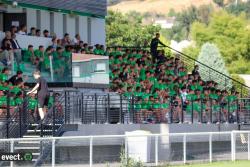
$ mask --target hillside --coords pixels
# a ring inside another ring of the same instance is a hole
[[[126,13],[129,11],[136,11],[142,13],[146,12],[163,14],[167,14],[170,9],[174,9],[176,11],[180,11],[192,5],[197,6],[208,4],[213,4],[214,6],[213,0],[125,0],[115,5],[109,6],[108,8],[112,10],[117,10],[123,12],[121,13]]]

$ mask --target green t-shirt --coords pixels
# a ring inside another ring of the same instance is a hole
[[[9,90],[9,87],[8,87],[1,85],[0,86],[0,90],[2,91]]]
[[[213,93],[208,95],[210,96],[209,97],[214,100],[218,100],[219,96],[217,94]]]
[[[37,108],[38,102],[36,99],[30,98],[28,102],[28,109],[31,110],[35,110],[36,106]]]
[[[19,87],[15,87],[11,90],[9,91],[12,93],[17,94],[22,91],[21,90]]]
[[[197,99],[197,95],[193,94],[188,94],[186,97],[188,101],[193,101]]]
[[[0,99],[0,107],[4,105],[7,105],[7,97],[5,96],[1,96]]]
[[[33,54],[31,51],[27,50],[24,52],[23,60],[26,62],[30,62],[30,60]]]
[[[1,73],[0,76],[0,81],[4,82],[8,80],[8,75]]]
[[[166,70],[165,73],[166,75],[170,75],[174,76],[175,75],[173,70]]]
[[[179,78],[180,77],[186,76],[187,74],[187,73],[182,71],[180,72],[179,72],[178,76],[179,74]]]
[[[153,109],[158,109],[162,108],[162,107],[161,103],[153,103],[152,106]]]
[[[44,54],[42,53],[45,53],[39,50],[35,50],[34,53],[35,56],[39,58],[42,58]]]
[[[227,101],[230,103],[236,100],[237,98],[237,97],[233,95],[230,95],[226,97]]]
[[[23,103],[23,99],[21,98],[16,98],[15,101],[16,105],[21,105]]]

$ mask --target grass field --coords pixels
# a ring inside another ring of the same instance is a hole
[[[191,164],[183,165],[167,166],[161,166],[164,167],[250,167],[250,161],[237,161],[233,162],[229,161],[224,161],[226,162],[218,162],[203,164]]]

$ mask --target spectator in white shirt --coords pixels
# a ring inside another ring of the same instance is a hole
[[[19,32],[17,33],[21,35],[26,35],[27,33],[27,29],[26,25],[21,25],[20,28]]]
[[[81,40],[80,35],[78,34],[76,34],[74,39],[74,43],[75,45],[79,45],[79,44]]]

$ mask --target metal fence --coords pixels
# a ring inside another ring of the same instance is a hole
[[[44,160],[42,166],[97,166],[119,166],[121,165],[128,166],[135,163],[147,166],[155,166],[171,164],[181,164],[220,161],[228,160],[232,161],[239,160],[250,160],[250,131],[234,131],[230,132],[210,132],[188,133],[155,134],[144,134],[138,135],[134,134],[103,136],[83,136],[36,138],[0,139],[0,144],[8,142],[11,152],[19,152],[15,148],[20,143],[28,143],[29,141],[36,142],[39,147],[46,145],[50,152]],[[21,161],[19,162],[6,162],[5,166],[31,166],[32,161]],[[32,150],[27,150],[28,152]]]
[[[189,100],[187,104],[180,100],[175,100],[170,98],[163,101],[155,102],[149,102],[147,103],[138,97],[132,96],[126,97],[122,95],[114,93],[100,93],[86,94],[79,91],[63,91],[65,92],[60,92],[62,101],[62,107],[65,117],[65,123],[70,124],[70,123],[83,124],[101,124],[108,123],[113,124],[118,123],[122,124],[135,123],[139,124],[142,123],[250,123],[250,98],[230,100],[218,101],[211,99],[201,100],[203,99],[195,100]]]

